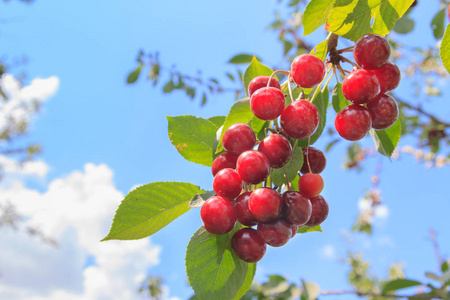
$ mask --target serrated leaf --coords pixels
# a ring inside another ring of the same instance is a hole
[[[189,204],[189,208],[194,208],[201,207],[205,201],[212,197],[216,195],[217,194],[213,191],[208,191],[204,193],[199,193],[193,196]]]
[[[241,226],[237,225],[231,232],[221,235],[214,235],[206,231],[203,226],[193,235],[188,245],[186,255],[186,269],[190,285],[199,299],[228,300],[243,296],[250,287],[254,274],[256,268],[256,264],[249,264],[239,259],[235,254],[231,248],[231,239],[233,235]]]
[[[243,77],[243,81],[244,89],[246,92],[247,97],[248,95],[248,86],[251,80],[256,77],[259,76],[271,76],[273,72],[274,71],[270,68],[260,63],[256,57],[253,57],[252,61],[251,62],[245,71]],[[275,74],[274,78],[278,79]]]
[[[250,54],[240,54],[236,55],[229,60],[228,63],[235,64],[246,64],[252,62],[253,57],[255,57],[258,61],[262,61],[261,60],[260,58]]]
[[[303,155],[302,148],[298,145],[298,141],[293,146],[291,158],[282,168],[272,170],[271,177],[272,183],[276,186],[281,186],[287,182],[285,178],[283,169],[284,168],[286,172],[289,182],[293,181],[297,175],[303,164]]]
[[[183,214],[189,210],[188,206],[191,199],[194,195],[206,192],[193,184],[181,182],[157,182],[144,185],[133,190],[124,198],[115,214],[109,234],[101,241],[112,240],[129,240],[145,238],[155,233]]]
[[[416,286],[422,285],[422,283],[414,280],[404,279],[397,279],[390,281],[386,284],[385,285],[382,292],[383,294],[386,293],[397,290],[411,287]]]
[[[450,73],[450,32],[449,28],[450,24],[448,24],[446,29],[440,47],[440,57],[443,64],[446,70]]]
[[[445,26],[445,21],[447,9],[445,8],[444,8],[439,11],[435,15],[432,20],[431,27],[432,28],[434,37],[438,40],[442,38],[444,34]]]
[[[301,233],[316,232],[322,232],[321,226],[319,225],[312,227],[305,226],[299,227],[297,233]]]
[[[304,30],[303,37],[313,32],[318,28],[325,23],[330,12],[331,11],[336,0],[322,1],[324,0],[311,0],[306,7],[303,17],[303,24]]]
[[[338,82],[333,89],[332,94],[332,105],[334,109],[337,113],[342,109],[347,106],[351,104],[344,96],[342,90],[342,83]]]
[[[209,121],[213,123],[216,127],[217,128],[216,130],[221,126],[222,126],[226,118],[225,116],[214,116],[207,119],[209,120]]]
[[[169,117],[168,115],[168,134],[171,142],[185,159],[192,162],[207,166],[211,166],[213,161],[212,155],[215,135],[218,128],[213,122],[205,119],[193,116],[187,116]]]
[[[310,52],[310,54],[317,57],[323,61],[324,61],[328,52],[328,40],[329,39],[325,40],[316,45]]]
[[[395,149],[399,142],[402,130],[400,120],[397,120],[392,126],[384,130],[377,130],[371,129],[370,134],[374,140],[377,151],[382,154],[390,158]]]
[[[378,34],[384,36],[392,30],[396,22],[408,9],[414,0],[336,0],[335,4],[327,19],[326,30],[331,31],[337,34],[345,37],[353,41],[356,41],[365,34],[372,33]]]
[[[130,73],[129,74],[127,77],[127,83],[130,84],[135,83],[139,77],[143,66],[143,64],[139,64],[137,68]]]
[[[312,145],[316,142],[321,135],[325,127],[326,121],[326,115],[328,106],[329,98],[329,91],[327,86],[323,92],[319,91],[312,102],[316,107],[318,111],[319,115],[319,120],[318,127],[315,132],[311,135],[309,144]],[[307,147],[309,138],[299,140],[299,145],[302,147]]]

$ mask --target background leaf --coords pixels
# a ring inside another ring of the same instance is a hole
[[[293,147],[291,159],[286,163],[284,167],[286,171],[289,182],[293,181],[297,175],[303,164],[303,155],[302,148],[296,143]],[[271,174],[271,178],[272,182],[277,186],[281,186],[287,183],[284,176],[283,167],[278,169],[273,169]]]
[[[205,201],[212,197],[216,195],[217,194],[213,191],[208,191],[204,193],[199,193],[195,195],[194,196],[190,201],[189,206],[189,208],[197,208],[202,206]]]
[[[135,83],[139,77],[143,66],[143,64],[139,64],[137,68],[130,73],[129,74],[127,77],[127,83],[130,84]]]
[[[447,71],[448,72],[450,73],[450,32],[449,28],[450,24],[448,24],[446,29],[441,43],[440,50],[440,56],[443,64]]]
[[[310,54],[317,57],[323,61],[325,59],[328,52],[328,40],[329,39],[325,40],[316,45],[310,52]]]
[[[370,129],[370,133],[375,143],[378,152],[390,158],[396,147],[400,139],[402,129],[401,128],[401,123],[399,118],[392,126],[384,130],[378,130]]]
[[[445,21],[447,9],[445,8],[444,8],[439,11],[436,14],[432,20],[431,27],[432,28],[434,37],[439,40],[443,37],[445,29]]]
[[[251,62],[254,56],[255,55],[247,54],[240,54],[233,56],[228,62],[228,63],[235,64],[246,64]],[[255,56],[258,61],[262,61],[261,60],[260,58]]]
[[[322,232],[322,230],[320,226],[321,225],[318,225],[313,227],[302,226],[304,227],[299,227],[297,233],[301,233],[316,232]]]
[[[414,31],[413,30],[415,26],[415,22],[413,19],[409,18],[409,16],[405,14],[397,21],[393,29],[396,32],[402,34],[406,34],[412,31]]]
[[[319,115],[319,120],[318,127],[316,130],[310,138],[310,145],[313,145],[321,135],[325,127],[326,121],[326,115],[328,106],[329,98],[329,91],[327,86],[324,91],[324,92],[319,91],[312,102],[316,107],[318,111]],[[308,143],[308,138],[300,140],[299,141],[299,145],[302,147],[307,147]]]
[[[256,77],[259,76],[269,76],[273,73],[272,69],[260,63],[256,57],[253,57],[252,61],[251,62],[245,71],[243,76],[243,80],[244,90],[246,91],[246,95],[248,95],[248,86],[251,80]],[[278,79],[275,74],[274,78]]]
[[[405,279],[397,279],[395,280],[389,281],[384,287],[382,293],[386,293],[397,290],[410,287],[422,285],[422,283],[417,281]]]
[[[333,7],[335,0],[324,1],[322,0],[311,0],[308,4],[304,12],[303,19],[303,23],[304,31],[303,35],[305,36],[313,32],[318,28],[325,23],[329,14]]]
[[[334,109],[337,113],[343,108],[351,104],[344,96],[342,90],[342,83],[338,82],[333,89],[332,94],[332,105]]]

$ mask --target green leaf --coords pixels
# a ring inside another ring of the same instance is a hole
[[[310,52],[310,54],[317,57],[323,61],[326,57],[328,52],[328,40],[329,39],[325,40],[316,45]]]
[[[217,194],[213,191],[208,191],[204,193],[199,193],[195,195],[194,196],[190,201],[189,206],[189,208],[194,208],[201,207],[205,201],[212,197],[216,195]]]
[[[194,195],[205,192],[193,184],[181,182],[154,182],[137,188],[130,192],[121,203],[114,217],[112,225],[109,234],[101,241],[112,240],[127,240],[140,239],[152,235],[189,210],[188,206],[191,199]]]
[[[328,106],[329,98],[329,91],[327,86],[324,91],[324,92],[319,91],[312,102],[316,107],[318,111],[319,115],[319,122],[318,127],[314,133],[310,138],[310,145],[313,145],[321,135],[325,127],[326,121],[326,115]],[[299,145],[302,147],[307,147],[308,145],[308,138],[300,140],[299,141]]]
[[[441,270],[443,273],[448,271],[449,269],[449,260],[448,262],[447,260],[443,262],[441,266]]]
[[[311,0],[308,4],[304,12],[303,19],[303,23],[304,31],[303,35],[305,36],[313,32],[318,28],[325,23],[329,14],[333,7],[335,0],[326,1],[320,0]]]
[[[235,64],[247,64],[251,62],[254,56],[258,61],[261,61],[261,59],[253,55],[247,54],[239,54],[237,55],[236,55],[229,60],[228,63]]]
[[[320,226],[321,225],[316,225],[318,226],[311,227],[305,226],[299,227],[297,233],[301,233],[316,232],[322,232],[322,230]]]
[[[207,166],[211,166],[213,161],[212,155],[215,135],[218,128],[213,122],[205,119],[193,116],[187,116],[169,117],[168,115],[168,134],[171,142],[185,159],[192,162]]]
[[[397,290],[411,287],[416,286],[422,285],[422,283],[414,280],[404,279],[394,279],[396,280],[389,281],[384,287],[382,292],[383,294],[386,293]]]
[[[316,300],[320,293],[320,287],[316,283],[310,282],[306,282],[302,280],[302,299],[309,300]]]
[[[211,117],[207,119],[214,124],[217,128],[216,130],[221,126],[222,126],[226,118],[225,116],[213,116],[215,117]]]
[[[254,116],[251,121],[251,126],[253,130],[256,134],[258,140],[260,140],[264,139],[266,135],[265,131],[265,127],[266,129],[270,122],[271,121],[265,121],[260,119],[255,116]]]
[[[370,133],[375,143],[376,148],[378,152],[390,158],[396,147],[400,139],[401,134],[402,130],[400,120],[397,120],[392,126],[384,130],[378,130],[370,129]]]
[[[171,92],[176,88],[174,82],[172,80],[168,81],[164,86],[163,89],[163,93],[169,93]]]
[[[143,66],[143,64],[139,64],[137,68],[130,73],[129,74],[127,77],[127,83],[130,84],[135,83],[139,77]]]
[[[272,170],[271,177],[272,183],[276,186],[281,186],[287,182],[285,178],[283,169],[284,168],[286,172],[289,182],[293,181],[297,175],[303,164],[303,155],[302,148],[298,145],[298,141],[293,146],[291,158],[282,168]]]
[[[289,51],[293,48],[293,44],[290,41],[286,40],[283,43],[283,55],[286,56]]]
[[[342,83],[338,82],[333,89],[332,94],[332,105],[334,109],[337,113],[342,109],[347,106],[351,104],[344,96],[342,90]]]
[[[425,276],[430,279],[443,283],[442,280],[442,278],[436,274],[431,272],[425,272]]]
[[[439,11],[436,14],[432,20],[431,27],[432,28],[434,37],[438,40],[442,38],[444,34],[446,13],[447,10],[448,9],[444,8]]]
[[[221,235],[214,235],[206,231],[203,225],[193,236],[188,245],[186,255],[186,269],[190,285],[200,300],[206,299],[223,300],[235,299],[244,295],[250,287],[256,268],[256,264],[249,264],[239,259],[231,248],[231,239],[233,235],[241,226],[237,225],[231,232]]]
[[[446,29],[440,47],[440,56],[443,64],[447,71],[448,72],[450,73],[450,32],[449,28],[450,24],[448,24]]]
[[[397,20],[403,16],[414,0],[337,0],[327,19],[326,30],[331,31],[337,34],[345,37],[353,41],[356,41],[365,34],[372,33],[378,34],[384,36],[392,30]]]
[[[244,89],[248,96],[248,86],[251,80],[256,77],[259,76],[271,76],[273,72],[274,71],[270,68],[260,63],[256,57],[253,57],[252,61],[251,62],[247,68],[244,73],[243,78]],[[274,78],[278,79],[275,74]]]
[[[412,19],[405,13],[396,23],[393,29],[396,32],[400,34],[406,34],[410,32],[414,29],[415,25],[415,21]]]

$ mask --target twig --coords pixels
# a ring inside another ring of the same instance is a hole
[[[422,295],[418,294],[412,295],[400,295],[384,293],[363,292],[352,290],[343,290],[339,291],[323,291],[319,294],[324,296],[329,295],[340,295],[353,294],[359,296],[359,297],[364,296],[381,297],[402,298],[428,299],[439,298],[441,298],[439,296],[435,295]]]

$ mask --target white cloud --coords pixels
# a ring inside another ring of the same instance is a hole
[[[9,173],[8,176],[19,175],[36,175],[41,177],[45,176],[48,172],[49,168],[47,164],[42,161],[27,161],[23,163],[19,163],[18,161],[14,160],[0,154],[0,166],[4,172]]]

